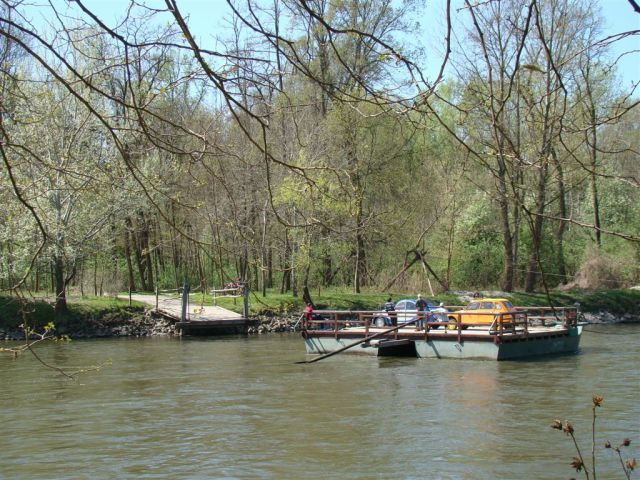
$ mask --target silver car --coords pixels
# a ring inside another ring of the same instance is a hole
[[[397,325],[402,325],[415,320],[417,315],[416,304],[416,299],[412,298],[410,299],[402,299],[395,304],[395,314],[397,321]],[[446,322],[448,310],[441,305],[432,300],[425,300],[427,306],[425,312],[429,312],[426,318],[426,322]],[[392,321],[387,311],[377,313],[373,320],[373,325],[378,327],[393,326]],[[438,325],[433,328],[438,328]]]

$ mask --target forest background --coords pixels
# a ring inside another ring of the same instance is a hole
[[[115,3],[111,12],[94,2],[30,2],[1,0],[0,5],[0,203],[0,290],[53,293],[57,310],[64,310],[69,289],[97,295],[127,290],[175,289],[185,282],[206,291],[238,277],[256,290],[298,293],[302,288],[346,287],[356,292],[470,289],[539,290],[557,287],[613,288],[637,285],[640,280],[640,119],[636,77],[619,79],[619,63],[638,64],[638,29],[605,33],[599,4],[589,0],[440,1],[433,11],[417,0],[252,0],[215,2],[213,32],[191,31],[192,20],[175,0]],[[418,22],[430,14],[442,35],[426,43]],[[625,2],[628,16],[640,18],[635,1]]]

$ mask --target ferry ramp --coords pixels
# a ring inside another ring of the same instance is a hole
[[[130,299],[149,305],[160,314],[174,321],[181,333],[185,335],[214,335],[240,333],[246,333],[249,326],[254,325],[256,321],[246,318],[240,314],[219,306],[205,305],[188,305],[186,319],[182,321],[182,299],[163,295],[158,296],[156,310],[156,295],[132,294]]]

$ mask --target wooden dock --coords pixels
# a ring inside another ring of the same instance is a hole
[[[163,296],[158,296],[157,312],[162,315],[174,321],[176,326],[183,335],[210,335],[241,334],[246,333],[249,327],[255,325],[257,321],[246,318],[240,314],[218,306],[209,306],[191,305],[187,311],[186,320],[182,322],[182,302],[180,298]],[[133,294],[130,299],[152,306],[155,311],[156,305],[156,295]]]

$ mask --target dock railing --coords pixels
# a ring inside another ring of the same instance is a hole
[[[226,297],[237,298],[242,296],[243,288],[242,286],[237,286],[239,287],[229,288],[213,289],[209,291],[212,296],[213,304],[217,306],[217,299],[219,298]]]

